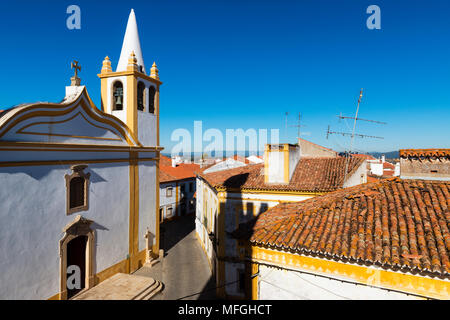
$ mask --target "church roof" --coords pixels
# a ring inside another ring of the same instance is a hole
[[[47,143],[73,145],[105,145],[117,147],[142,147],[139,141],[126,125],[121,120],[98,109],[91,100],[84,86],[72,86],[66,88],[66,97],[59,103],[42,102],[21,104],[7,110],[0,114],[0,143]]]
[[[139,37],[138,30],[135,13],[133,9],[131,9],[127,25],[122,47],[120,56],[116,71],[116,72],[125,71],[127,70],[128,60],[133,50],[137,60],[137,65],[142,67],[142,73],[146,73],[145,68]]]

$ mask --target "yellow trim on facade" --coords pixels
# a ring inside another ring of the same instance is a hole
[[[226,212],[225,203],[226,202],[219,198],[218,221],[218,256],[221,257],[225,256],[225,216]],[[225,298],[225,287],[222,286],[225,284],[225,264],[223,260],[219,260],[217,264],[217,273],[219,281],[218,286],[221,286],[217,289],[217,293],[218,297]]]
[[[106,113],[108,112],[109,113],[112,111],[110,110],[106,110],[108,99],[108,82],[107,78],[101,78],[101,110]]]
[[[159,211],[160,207],[160,175],[159,164],[159,160],[155,162],[156,166],[156,193],[155,206],[156,218],[155,235],[156,239],[155,243],[152,247],[152,252],[157,255],[159,256],[160,242],[160,215]],[[159,152],[158,154],[158,159],[159,157]]]
[[[75,101],[70,104],[59,104],[51,103],[30,105],[14,113],[11,118],[6,121],[0,128],[0,138],[20,122],[35,117],[41,117],[62,116],[68,114],[74,110],[79,106],[91,117],[97,121],[111,126],[119,132],[130,146],[137,145],[139,142],[136,136],[132,132],[128,132],[129,128],[119,119],[97,109],[88,96],[86,89],[82,92],[85,94],[90,104],[88,107],[83,99],[77,102]],[[39,109],[45,108],[50,106],[53,110],[44,110],[32,111],[30,110]],[[97,113],[101,113],[104,118],[100,117]],[[122,123],[122,127],[117,124],[117,122]],[[127,133],[129,133],[135,143],[130,138]],[[21,116],[19,116],[23,113],[27,113]]]
[[[179,186],[177,181],[175,181],[175,191],[176,195],[175,204],[175,216],[178,216],[179,215],[179,211],[180,207],[178,201],[179,201],[178,198],[179,200],[178,192]]]
[[[131,160],[128,158],[122,158],[120,159],[106,159],[72,160],[60,160],[38,161],[30,161],[4,162],[0,162],[0,167],[6,167],[27,166],[53,165],[65,165],[74,164],[97,163],[111,163],[128,162]],[[158,158],[140,158],[135,160],[138,162],[141,161],[158,161]]]
[[[134,182],[134,199],[135,203],[134,212],[134,240],[133,244],[134,248],[134,256],[132,260],[132,267],[133,267],[131,271],[137,270],[139,267],[138,263],[139,257],[139,215],[140,211],[139,200],[140,196],[139,177],[139,168],[137,160],[137,154],[133,155],[135,165],[134,166],[134,173],[135,177]]]
[[[134,194],[135,192],[134,187],[135,189],[135,162],[132,158],[132,153],[130,153],[129,166],[129,253],[128,255],[130,260],[134,253],[134,226],[135,198]]]
[[[127,86],[126,89],[126,97],[127,101],[126,110],[126,123],[128,127],[129,127],[136,137],[138,136],[137,113],[137,79],[132,76],[127,76],[126,79]]]
[[[129,270],[129,259],[125,259],[110,267],[105,269],[94,276],[95,282],[94,280],[95,285],[97,285],[107,279],[118,273],[130,273]]]
[[[58,293],[54,295],[47,299],[48,300],[60,300],[60,294]]]
[[[112,77],[131,76],[149,81],[157,85],[160,85],[164,83],[159,80],[155,79],[143,73],[141,73],[137,71],[133,71],[127,70],[128,71],[113,72],[96,74],[101,79],[110,78]]]
[[[18,151],[29,151],[33,149],[30,148],[43,148],[41,149],[35,149],[33,150],[45,151],[84,151],[89,152],[93,151],[100,152],[114,152],[121,151],[126,152],[130,151],[147,152],[154,152],[163,150],[165,148],[159,146],[151,147],[136,146],[122,145],[124,146],[101,144],[75,144],[57,143],[35,142],[22,142],[0,141],[0,146],[1,150]]]
[[[130,273],[138,269],[139,265],[137,256],[139,252],[139,240],[138,236],[139,224],[139,175],[137,158],[137,153],[133,152],[130,152],[129,167],[130,204],[129,221],[129,247],[130,269]]]
[[[251,252],[252,262],[266,264],[282,268],[293,268],[300,271],[310,272],[329,277],[342,277],[361,284],[413,294],[436,299],[449,299],[450,295],[450,281],[443,280],[379,269],[316,258],[254,246],[251,246]]]
[[[232,197],[228,197],[225,199],[230,200],[235,200],[245,202],[261,201],[268,202],[286,203],[293,202],[298,202],[299,200],[292,199],[293,200],[281,200],[277,199],[257,198],[248,198]],[[314,195],[310,195],[308,194],[303,196],[313,197],[314,197]],[[292,195],[295,196],[302,196],[301,194],[297,195]],[[300,201],[304,201],[302,200],[300,200]]]
[[[80,136],[65,134],[48,133],[32,132],[25,132],[24,130],[32,126],[36,125],[45,124],[49,124],[53,125],[56,124],[65,123],[73,119],[79,115],[84,118],[84,120],[94,127],[112,132],[110,129],[97,125],[93,123],[86,118],[82,112],[77,112],[72,116],[66,119],[60,121],[46,122],[37,122],[31,123],[19,129],[16,133],[23,134],[35,135],[54,136],[68,137],[77,138],[87,139],[100,140],[123,141],[114,131],[114,134],[119,138],[106,138],[98,137],[84,136]]]
[[[265,146],[264,161],[264,182],[267,183],[269,182],[269,160],[270,146],[266,144]]]
[[[259,273],[259,265],[255,263],[251,263],[251,276],[253,276],[255,277],[251,278],[251,299],[254,300],[259,300],[258,291],[258,279],[259,277],[257,274]],[[257,275],[258,276],[255,276],[253,275]]]
[[[43,133],[35,132],[21,132],[20,130],[16,132],[19,134],[32,135],[36,135],[52,137],[66,137],[80,139],[96,140],[113,141],[122,141],[121,139],[111,138],[89,137],[91,136],[79,136],[64,134]]]
[[[287,195],[306,196],[314,196],[327,194],[329,192],[313,192],[303,191],[285,190],[281,190],[259,189],[228,189],[220,187],[216,187],[218,188],[212,188],[219,192],[223,192],[223,197],[228,198],[228,194],[236,193],[244,195],[244,194],[248,195],[255,194],[283,194]]]

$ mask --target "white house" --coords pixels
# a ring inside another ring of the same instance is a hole
[[[251,164],[231,169],[207,173],[206,170],[197,177],[197,187],[196,232],[207,255],[218,286],[217,294],[223,298],[245,298],[245,264],[241,261],[245,246],[230,235],[239,225],[248,221],[280,203],[301,201],[327,193],[344,187],[348,187],[367,182],[366,169],[366,162],[362,159],[334,157],[321,158],[301,157],[301,148],[297,145],[281,144],[283,145],[267,145],[264,157],[265,163],[259,164]],[[348,160],[348,171],[345,175],[346,161]]]
[[[195,213],[195,201],[194,196],[196,192],[196,172],[200,170],[200,166],[192,163],[182,163],[161,155],[160,160],[160,222],[189,214]]]

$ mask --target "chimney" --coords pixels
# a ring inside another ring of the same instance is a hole
[[[385,155],[382,155],[381,160],[382,163],[385,163]]]
[[[176,167],[177,166],[177,162],[175,158],[172,158],[171,161],[172,167]]]
[[[300,158],[300,148],[298,145],[286,144],[267,144],[265,147],[264,161],[265,160],[264,170],[265,178],[265,183],[282,184],[288,184]]]

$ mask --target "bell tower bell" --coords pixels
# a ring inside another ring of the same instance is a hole
[[[101,71],[98,75],[101,80],[101,107],[104,112],[113,115],[121,120],[125,123],[144,146],[159,146],[159,88],[162,83],[159,79],[158,70],[154,62],[149,75],[146,72],[140,44],[135,14],[133,8],[130,13],[119,60],[115,73],[112,69],[110,59],[108,56],[104,59]]]

